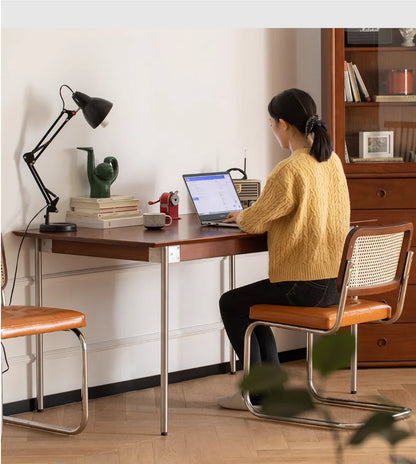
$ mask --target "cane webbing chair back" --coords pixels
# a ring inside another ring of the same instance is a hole
[[[370,227],[356,227],[351,230],[346,239],[338,280],[338,288],[341,292],[347,262],[351,262],[351,272],[349,280],[347,296],[369,295],[388,292],[393,290],[399,286],[402,275],[407,252],[410,248],[412,231],[405,224],[392,227],[388,226]]]
[[[353,253],[351,260],[353,264],[350,279],[350,292],[357,288],[365,288],[382,285],[391,282],[395,278],[397,269],[400,251],[403,240],[403,233],[399,233],[378,237],[374,236],[357,238]]]
[[[307,374],[309,390],[316,401],[325,404],[387,412],[397,419],[405,418],[411,414],[411,410],[405,407],[325,397],[318,393],[313,383],[313,366],[312,351],[314,334],[328,335],[337,332],[340,327],[351,326],[353,335],[357,338],[357,326],[361,323],[392,323],[398,320],[402,313],[413,253],[410,249],[413,230],[411,223],[390,226],[360,227],[353,227],[346,238],[337,281],[340,294],[339,304],[327,307],[310,307],[256,304],[250,308],[250,317],[253,321],[246,331],[245,340],[244,373],[248,374],[250,367],[251,336],[256,326],[261,325],[305,332],[307,336]],[[247,406],[251,412],[259,417],[316,426],[334,428],[359,428],[363,423],[336,422],[299,417],[291,418],[274,417],[264,414],[250,402],[249,392],[245,392],[244,397]],[[352,384],[351,392],[356,393],[356,376],[357,354],[356,351],[351,362]],[[389,306],[380,295],[397,290],[397,300],[395,305]]]
[[[86,427],[88,420],[88,397],[87,374],[87,348],[85,339],[79,328],[86,326],[85,314],[73,310],[49,307],[26,305],[17,305],[9,306],[5,305],[4,290],[7,283],[7,269],[3,241],[2,239],[1,245],[2,302],[1,313],[1,340],[34,335],[41,337],[47,333],[65,331],[70,331],[75,334],[80,346],[82,366],[81,403],[82,410],[79,425],[71,428],[8,416],[3,416],[3,422],[46,431],[71,435],[79,433]],[[37,356],[43,356],[42,351],[38,351]]]

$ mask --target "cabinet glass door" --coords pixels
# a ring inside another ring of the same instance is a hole
[[[380,29],[373,31],[354,29],[345,29],[344,58],[344,90],[346,162],[354,163],[416,163],[416,28],[411,30],[397,29]]]

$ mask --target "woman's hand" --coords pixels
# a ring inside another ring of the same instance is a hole
[[[227,217],[223,222],[227,223],[236,222],[238,217],[241,212],[242,211],[233,211],[229,213]]]

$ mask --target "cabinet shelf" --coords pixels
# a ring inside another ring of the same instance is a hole
[[[357,176],[360,177],[370,177],[375,174],[380,178],[382,173],[384,177],[416,177],[416,163],[406,162],[387,163],[379,162],[371,162],[365,163],[361,162],[359,163],[349,163],[345,164],[345,170],[347,177]]]
[[[352,108],[365,107],[369,108],[382,107],[393,106],[395,107],[400,106],[414,106],[416,105],[416,101],[399,101],[395,102],[345,102],[345,107],[348,108]]]
[[[386,46],[378,47],[374,46],[370,47],[364,46],[356,46],[352,47],[348,46],[345,47],[345,52],[355,52],[353,53],[360,52],[373,52],[377,53],[390,52],[405,52],[403,53],[409,52],[416,51],[416,44],[415,47],[390,46]]]

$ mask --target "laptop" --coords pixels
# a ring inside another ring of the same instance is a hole
[[[238,227],[237,223],[225,223],[223,222],[231,211],[241,211],[243,208],[230,174],[229,172],[215,172],[211,173],[183,174],[183,178],[191,198],[201,225],[205,226]]]

